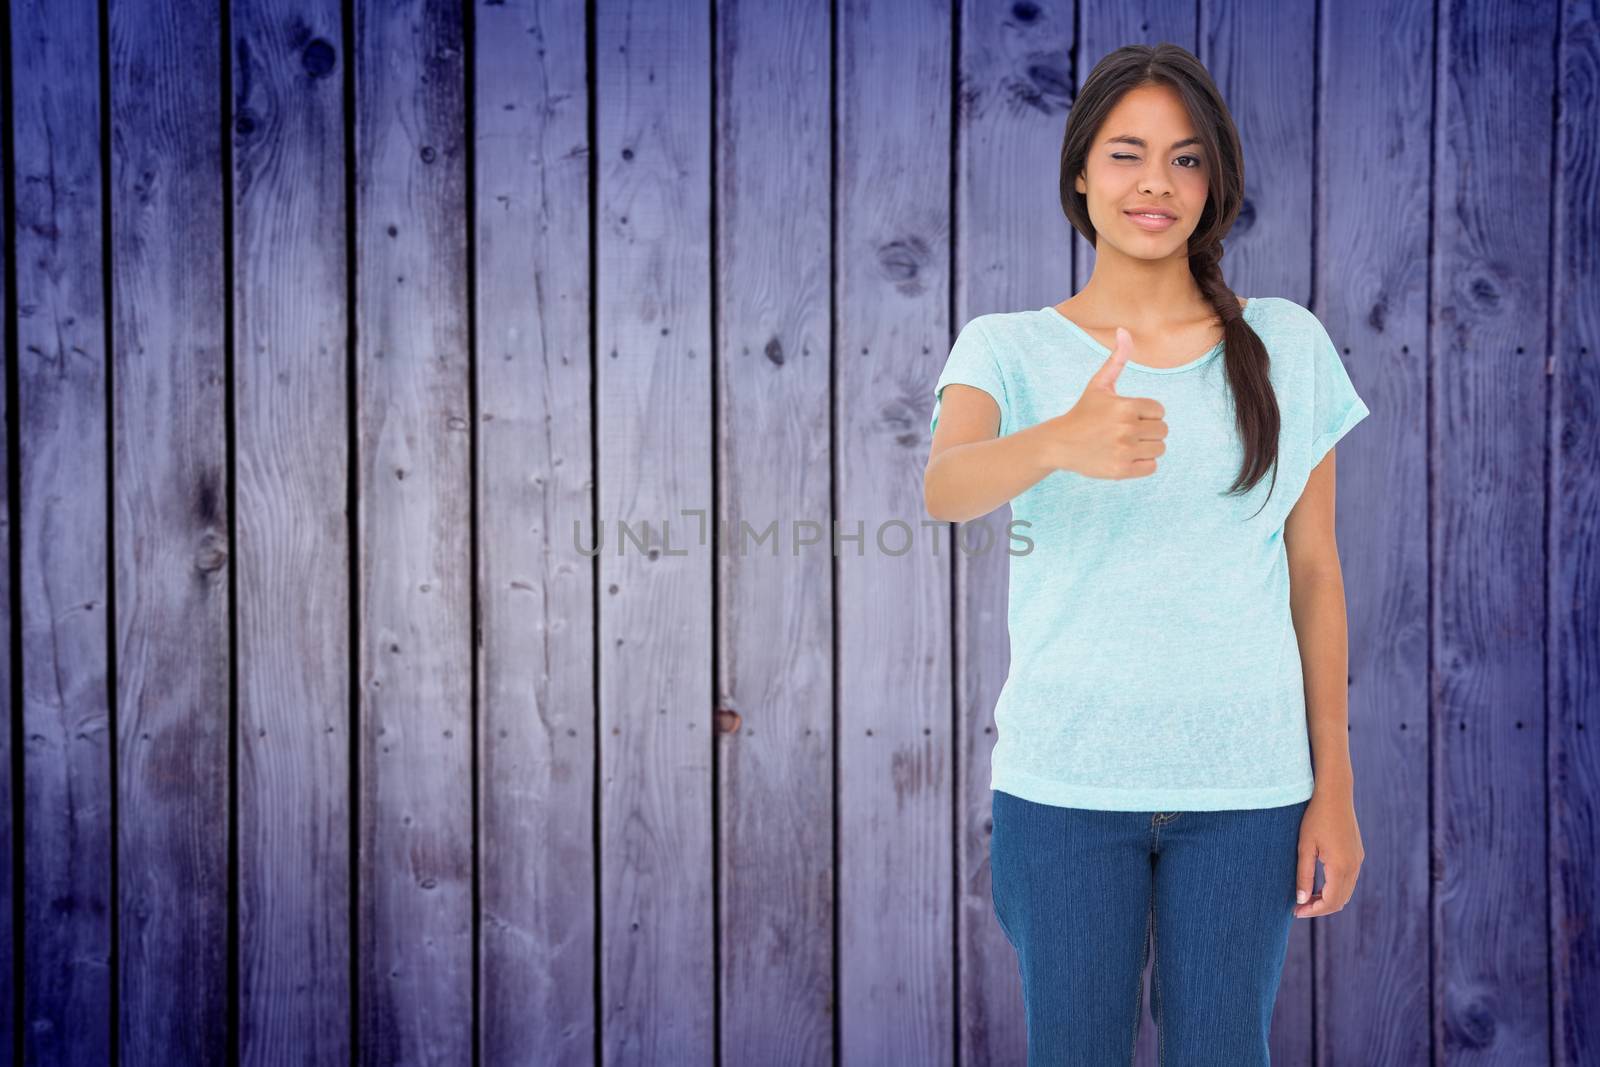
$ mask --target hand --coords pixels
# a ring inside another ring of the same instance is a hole
[[[1341,910],[1353,893],[1364,854],[1350,790],[1341,789],[1329,791],[1315,791],[1303,815],[1300,830],[1297,878],[1297,901],[1304,899],[1301,894],[1309,894],[1309,899],[1294,906],[1294,918],[1305,918],[1329,915]],[[1315,875],[1315,864],[1319,858],[1322,862],[1325,874],[1323,890],[1312,894]]]
[[[1168,430],[1162,405],[1152,398],[1119,396],[1115,389],[1117,378],[1133,351],[1131,336],[1125,328],[1116,328],[1117,347],[1090,380],[1079,400],[1068,412],[1044,421],[1045,441],[1052,466],[1096,478],[1119,480],[1152,475],[1156,469],[1156,458],[1163,454]]]

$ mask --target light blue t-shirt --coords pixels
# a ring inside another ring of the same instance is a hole
[[[1312,312],[1285,297],[1248,298],[1242,314],[1265,344],[1281,418],[1276,486],[1271,468],[1247,495],[1225,496],[1242,462],[1222,344],[1181,366],[1158,368],[1127,362],[1114,386],[1120,395],[1156,398],[1163,406],[1169,433],[1154,474],[1115,481],[1056,470],[1010,501],[1018,539],[997,524],[992,544],[1009,548],[1009,672],[994,710],[997,738],[991,761],[991,788],[1045,804],[1108,810],[1168,811],[1274,807],[1306,800],[1314,792],[1302,668],[1291,612],[1284,524],[1316,464],[1369,410],[1355,391],[1330,337]],[[962,328],[936,384],[931,432],[944,385],[958,382],[985,390],[1000,405],[1002,437],[1070,410],[1111,351],[1053,308],[979,315]]]

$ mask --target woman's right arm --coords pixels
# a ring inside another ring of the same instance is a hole
[[[931,518],[959,523],[990,513],[1058,469],[1104,479],[1147,477],[1154,473],[1168,432],[1163,406],[1155,399],[1119,396],[1115,389],[1118,377],[1133,352],[1130,334],[1118,327],[1116,348],[1093,376],[1072,409],[1002,437],[997,436],[1001,413],[996,399],[980,388],[952,382],[944,387],[924,479],[924,507]]]
[[[939,521],[960,522],[988,514],[1066,464],[1060,437],[1049,421],[997,438],[1000,411],[997,403],[986,391],[954,382],[944,388],[924,480],[924,505],[929,516]]]

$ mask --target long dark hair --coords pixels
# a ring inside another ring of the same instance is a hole
[[[1216,312],[1224,331],[1224,360],[1243,452],[1242,466],[1229,492],[1248,493],[1270,468],[1274,471],[1267,498],[1276,482],[1280,412],[1268,373],[1270,358],[1264,343],[1245,320],[1236,296],[1224,280],[1220,266],[1224,237],[1238,215],[1244,196],[1244,171],[1241,143],[1231,115],[1208,71],[1191,52],[1175,44],[1129,45],[1107,54],[1090,72],[1070,109],[1061,153],[1060,202],[1068,221],[1093,245],[1098,235],[1090,220],[1086,196],[1075,191],[1075,179],[1085,171],[1088,152],[1109,111],[1131,88],[1160,83],[1174,88],[1186,108],[1210,164],[1208,200],[1188,245],[1190,269],[1202,293]]]

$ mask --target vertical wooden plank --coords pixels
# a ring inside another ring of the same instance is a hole
[[[18,551],[10,516],[13,495],[10,489],[11,451],[9,427],[13,403],[11,382],[19,377],[11,367],[17,347],[11,340],[12,307],[8,288],[0,284],[0,329],[5,330],[5,379],[0,385],[0,424],[8,428],[0,448],[0,548],[4,548],[5,571],[0,580],[0,638],[4,641],[0,664],[0,705],[5,709],[4,726],[0,733],[0,846],[0,909],[0,964],[6,968],[6,981],[0,1011],[0,1064],[9,1067],[20,1060],[20,1021],[24,1000],[23,961],[20,956],[22,929],[15,919],[22,874],[16,845],[21,841],[17,821],[19,794],[11,770],[12,754],[24,750],[12,742],[13,731],[23,736],[22,702],[13,698],[12,685],[21,672],[13,667],[13,621],[11,569]],[[6,145],[15,156],[16,123],[5,79],[0,78],[0,120]],[[0,211],[0,270],[12,265],[14,250],[9,211]],[[9,4],[1,11],[8,50],[15,24]],[[10,166],[0,166],[0,203],[4,203],[11,182]],[[13,71],[21,67],[11,56]]]
[[[832,517],[830,433],[830,88],[829,6],[717,4],[717,165],[718,391],[719,518],[728,536],[719,554],[718,673],[721,946],[722,1060],[729,1063],[832,1063],[836,998],[833,989],[832,556],[825,532]],[[819,543],[797,546],[796,521],[815,522]]]
[[[11,31],[16,206],[17,364],[17,456],[19,520],[12,549],[18,556],[23,778],[11,784],[23,794],[22,850],[26,860],[24,902],[21,1063],[109,1063],[111,1059],[111,769],[107,562],[105,327],[98,9],[92,0],[53,5],[13,3]],[[4,938],[10,943],[12,913],[7,892]],[[3,957],[10,973],[14,949],[8,942]],[[14,1006],[8,984],[5,1013]],[[10,708],[10,677],[3,688]]]
[[[1506,6],[1457,0],[1439,9],[1435,183],[1431,457],[1434,474],[1432,535],[1435,890],[1433,913],[1435,1055],[1452,1064],[1549,1061],[1549,929],[1544,907],[1507,906],[1507,902],[1543,902],[1547,897],[1544,545],[1548,305],[1547,285],[1556,5],[1550,2]]]
[[[1199,6],[1170,0],[1141,0],[1135,3],[1120,3],[1113,0],[1083,0],[1080,14],[1081,28],[1076,59],[1076,89],[1081,90],[1084,80],[1105,55],[1128,44],[1152,45],[1169,41],[1199,54]],[[1157,1064],[1159,1039],[1154,1017],[1153,975],[1154,955],[1153,947],[1147,958],[1141,982],[1143,987],[1141,1023],[1136,1040],[1134,1062],[1140,1066]],[[1073,229],[1074,271],[1073,293],[1080,291],[1093,274],[1095,248]],[[1231,263],[1224,259],[1224,275],[1240,295],[1251,296],[1248,285],[1228,271]],[[1289,952],[1290,960],[1305,952],[1303,931],[1292,931]],[[1282,990],[1278,1002],[1296,994]]]
[[[959,69],[956,96],[956,238],[953,251],[954,329],[981,314],[1042,307],[1071,294],[1071,228],[1060,207],[1056,181],[1062,138],[1073,95],[1073,7],[959,4]],[[957,871],[959,958],[959,1062],[966,1064],[1018,1064],[1027,1060],[1027,1036],[1018,957],[995,919],[988,857],[992,827],[991,756],[995,740],[994,707],[1010,666],[1007,620],[1009,504],[960,530],[967,545],[983,544],[985,526],[992,548],[977,554],[963,553],[954,541],[941,549],[956,570]],[[954,340],[955,329],[923,370],[930,384]]]
[[[474,9],[475,199],[479,485],[481,761],[481,1033],[484,1064],[590,1065],[595,1058],[594,635],[595,562],[576,547],[593,543],[592,507],[588,95],[584,6],[519,0]]]
[[[215,5],[185,0],[158,6],[115,0],[110,4],[114,503],[116,608],[120,1054],[125,1064],[222,1062],[227,1054],[229,619],[229,477],[225,435],[225,303],[220,111],[220,18]]]
[[[597,197],[597,426],[599,517],[606,530],[600,565],[600,757],[602,1062],[699,1063],[713,1060],[715,928],[713,924],[711,679],[712,359],[710,312],[710,21],[706,3],[618,0],[595,13]]]
[[[1594,432],[1600,402],[1600,311],[1593,297],[1600,289],[1600,260],[1595,250],[1600,231],[1595,192],[1600,186],[1600,164],[1596,152],[1596,116],[1600,106],[1600,12],[1593,1],[1562,4],[1558,60],[1560,100],[1554,178],[1555,212],[1552,283],[1553,318],[1551,462],[1552,496],[1549,620],[1552,689],[1549,740],[1551,874],[1550,878],[1552,1035],[1553,1063],[1576,1067],[1600,1047],[1600,1020],[1591,1006],[1600,1003],[1600,926],[1594,922],[1595,885],[1600,884],[1600,862],[1595,829],[1600,820],[1600,613],[1600,561],[1591,547],[1600,542],[1600,436]]]
[[[1311,307],[1313,256],[1316,247],[1313,208],[1317,193],[1314,187],[1317,45],[1315,6],[1204,4],[1195,51],[1222,92],[1242,142],[1247,196],[1224,244],[1223,276],[1238,296],[1281,295]],[[1313,929],[1310,920],[1297,920],[1293,924],[1275,1003],[1269,1044],[1274,1062],[1313,1063]],[[1347,493],[1345,510],[1361,498]],[[1347,471],[1340,480],[1352,484]]]
[[[357,199],[358,592],[360,681],[359,1052],[366,1063],[469,1062],[472,1055],[471,605],[469,343],[467,334],[463,13],[457,0],[412,0],[382,7],[357,5],[355,12]]]
[[[953,750],[948,562],[927,549],[928,538],[948,539],[945,526],[926,517],[919,487],[926,458],[927,374],[949,348],[950,137],[953,18],[947,4],[892,6],[843,1],[838,9],[837,310],[836,426],[839,740],[839,949],[840,1055],[846,1063],[948,1063],[955,1056],[953,900]]]
[[[14,409],[11,382],[21,379],[21,368],[13,372],[10,289],[0,285],[0,324],[5,332],[5,386],[0,387],[0,426],[6,427],[5,438],[0,444],[0,548],[5,552],[5,572],[0,580],[0,636],[5,642],[0,660],[0,701],[5,702],[5,736],[0,737],[0,803],[6,806],[0,813],[0,848],[6,848],[0,863],[0,905],[6,912],[0,923],[0,960],[6,968],[5,1003],[0,1003],[0,1063],[9,1067],[27,1054],[21,1047],[22,1013],[26,991],[19,952],[24,946],[24,934],[15,916],[22,884],[21,826],[15,818],[22,783],[11,778],[11,754],[27,749],[11,746],[11,732],[26,737],[22,720],[22,702],[11,695],[11,683],[21,676],[21,658],[13,671],[13,625],[22,625],[11,608],[13,551],[16,544],[11,527],[11,466],[11,413]],[[0,211],[0,267],[11,266],[16,247],[11,239],[11,211]],[[10,128],[10,145],[20,136],[5,78],[0,78],[0,121]],[[0,166],[0,203],[4,203],[11,177],[9,166]],[[16,20],[8,5],[5,11],[6,48],[10,48]],[[21,66],[13,56],[7,56],[13,70]]]
[[[1355,895],[1339,915],[1309,921],[1317,947],[1316,1062],[1327,1065],[1425,1062],[1429,1059],[1428,1010],[1428,796],[1427,650],[1421,636],[1427,631],[1427,370],[1430,130],[1433,69],[1419,58],[1433,54],[1433,4],[1367,2],[1326,8],[1318,61],[1315,298],[1311,306],[1336,342],[1358,392],[1375,412],[1370,431],[1338,447],[1338,531],[1348,613],[1350,749],[1355,778],[1355,804],[1366,856]],[[1257,146],[1249,161],[1273,154]],[[1275,243],[1293,245],[1286,228]]]
[[[235,336],[234,386],[237,528],[240,1060],[245,1063],[348,1061],[350,1053],[349,906],[349,565],[346,422],[347,268],[343,85],[346,52],[338,5],[330,0],[235,0],[231,16],[231,67]]]

